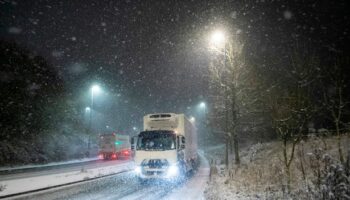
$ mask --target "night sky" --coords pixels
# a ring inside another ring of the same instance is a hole
[[[140,120],[143,113],[156,112],[187,112],[187,107],[194,107],[202,100],[206,100],[208,84],[206,76],[208,64],[207,39],[209,34],[218,27],[228,31],[233,30],[245,40],[245,52],[249,59],[258,59],[265,63],[264,56],[272,54],[284,56],[286,46],[296,41],[305,42],[324,54],[328,52],[349,53],[349,19],[346,1],[277,1],[267,0],[245,1],[174,1],[134,1],[130,0],[122,1],[47,1],[43,0],[29,1],[10,1],[0,0],[1,11],[0,18],[0,38],[7,40],[13,40],[39,55],[43,56],[50,62],[65,81],[74,98],[86,99],[86,92],[92,83],[99,83],[122,104],[129,108],[125,113],[137,113],[132,115]],[[115,107],[111,106],[100,110],[104,112]],[[86,100],[82,100],[82,104],[88,104]],[[115,109],[124,109],[120,105]]]

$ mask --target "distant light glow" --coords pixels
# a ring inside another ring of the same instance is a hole
[[[205,108],[206,106],[205,102],[202,102],[199,104],[200,108]]]
[[[91,108],[90,107],[86,107],[85,110],[86,112],[90,112],[91,110]]]
[[[189,120],[193,123],[195,122],[195,117],[191,116]]]
[[[136,131],[137,129],[137,127],[133,127],[133,130]]]

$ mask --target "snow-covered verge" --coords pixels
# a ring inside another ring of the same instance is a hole
[[[288,192],[287,185],[286,171],[283,163],[282,146],[279,142],[273,142],[254,145],[240,152],[241,158],[241,163],[240,167],[234,166],[228,170],[221,170],[225,167],[219,162],[214,166],[218,174],[213,174],[205,193],[205,197],[210,200],[231,199],[306,199],[310,200],[317,199],[350,199],[350,176],[349,163],[340,164],[339,159],[336,138],[323,138],[313,137],[298,144],[295,152],[295,156],[291,165],[291,192]],[[345,151],[350,147],[348,137],[342,137],[342,144]],[[349,157],[348,153],[344,152]],[[217,159],[222,160],[222,157]]]
[[[44,175],[18,179],[9,180],[1,181],[0,184],[0,198],[8,195],[21,193],[56,186],[63,185],[68,183],[72,183],[81,181],[104,176],[121,172],[130,170],[134,168],[132,161],[131,162],[123,163],[116,165],[95,168],[89,169],[83,169],[79,171],[75,171],[56,174]]]

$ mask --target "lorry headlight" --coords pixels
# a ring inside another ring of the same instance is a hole
[[[168,167],[167,172],[167,176],[177,176],[179,173],[179,167],[176,165],[172,165]]]
[[[139,166],[137,166],[134,170],[136,174],[141,174],[141,167]]]

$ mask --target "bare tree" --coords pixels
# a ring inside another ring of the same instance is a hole
[[[289,65],[285,67],[286,70],[280,76],[282,81],[278,82],[279,87],[274,87],[269,93],[267,100],[267,105],[270,109],[272,124],[272,126],[276,132],[280,137],[282,141],[282,147],[283,161],[286,172],[287,180],[287,185],[289,192],[291,188],[291,172],[290,168],[294,158],[296,146],[302,138],[304,134],[307,134],[307,125],[316,110],[316,106],[312,103],[312,95],[313,85],[319,77],[317,72],[319,63],[317,57],[308,55],[304,56],[299,53],[299,51],[294,51],[289,60]]]
[[[214,54],[216,55],[212,61],[209,68],[210,76],[210,87],[212,107],[212,125],[215,125],[215,129],[221,130],[225,133],[226,141],[226,153],[225,160],[227,165],[229,165],[229,153],[234,152],[235,164],[239,165],[240,163],[237,129],[239,125],[239,105],[238,98],[240,86],[238,83],[241,77],[244,73],[244,69],[245,61],[242,53],[243,43],[239,41],[237,37],[232,36],[229,41],[227,41],[222,49],[217,48],[213,50]]]
[[[282,141],[282,146],[283,162],[285,167],[287,179],[287,186],[290,192],[291,178],[290,168],[294,158],[295,148],[298,143],[302,137],[303,130],[305,130],[305,126],[308,119],[307,114],[308,106],[303,103],[303,97],[294,95],[283,97],[278,97],[275,93],[270,100],[272,123],[273,121],[273,126],[277,133],[280,137]],[[288,147],[291,146],[291,149]]]
[[[323,104],[326,109],[330,113],[331,119],[334,124],[338,142],[337,141],[338,146],[339,160],[343,163],[345,162],[344,155],[341,143],[341,137],[342,127],[344,127],[343,119],[345,111],[349,103],[344,96],[345,87],[346,87],[344,74],[341,69],[341,65],[348,63],[348,60],[344,61],[345,60],[337,60],[330,68],[324,69],[325,74],[323,78],[323,82],[325,86],[323,88]]]

